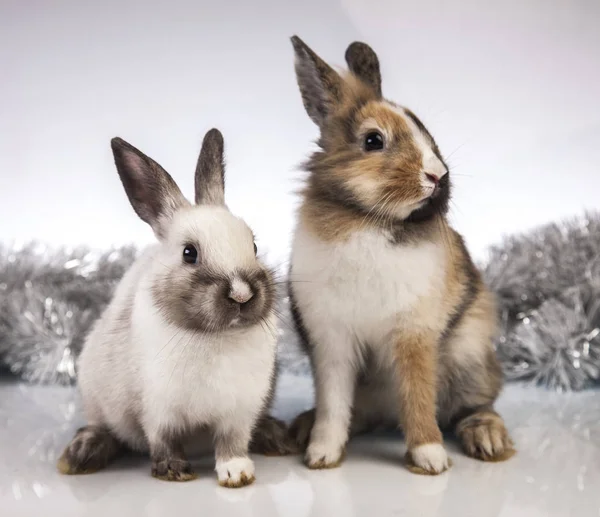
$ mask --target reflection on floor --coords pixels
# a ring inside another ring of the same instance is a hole
[[[329,471],[311,472],[302,465],[299,457],[277,458],[256,457],[257,481],[252,487],[236,490],[218,488],[212,469],[212,460],[209,456],[195,463],[201,479],[184,485],[157,481],[149,476],[149,461],[142,458],[127,458],[104,472],[82,477],[61,477],[55,470],[55,459],[82,421],[75,390],[55,387],[33,387],[5,380],[0,387],[0,513],[5,516],[40,515],[51,517],[131,515],[276,516],[282,515],[296,517],[342,515],[346,517],[372,515],[445,516],[476,517],[600,516],[600,392],[592,391],[576,394],[559,394],[517,385],[508,386],[498,404],[518,447],[518,455],[508,462],[500,464],[486,464],[464,457],[453,442],[447,443],[455,465],[449,472],[437,477],[423,477],[409,473],[402,465],[404,448],[400,437],[393,435],[368,436],[354,441],[349,448],[347,459],[341,468]],[[289,418],[312,404],[311,379],[287,374],[281,377],[276,406],[278,416]]]

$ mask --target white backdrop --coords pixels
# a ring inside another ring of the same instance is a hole
[[[36,238],[56,244],[88,243],[97,246],[151,242],[151,231],[135,216],[124,195],[111,159],[109,139],[118,134],[156,159],[173,175],[187,195],[192,196],[193,172],[203,133],[214,125],[224,131],[228,157],[227,199],[231,208],[249,222],[259,237],[259,244],[274,263],[285,263],[296,202],[294,192],[302,175],[297,166],[309,152],[318,132],[303,110],[294,75],[290,35],[297,33],[328,61],[342,66],[344,49],[356,38],[370,43],[381,57],[385,96],[412,108],[426,123],[452,164],[456,189],[451,219],[478,256],[504,233],[523,230],[537,224],[599,206],[600,178],[600,2],[593,0],[506,0],[502,2],[461,1],[355,0],[252,1],[112,0],[85,3],[78,0],[1,0],[0,13],[0,242]]]

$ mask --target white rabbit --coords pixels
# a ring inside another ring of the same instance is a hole
[[[195,206],[187,201],[170,175],[160,165],[118,137],[111,141],[117,170],[135,213],[152,227],[159,242],[138,258],[119,284],[112,301],[89,335],[78,363],[79,384],[89,425],[79,430],[59,460],[58,469],[65,474],[87,473],[103,468],[124,448],[150,452],[153,477],[181,482],[195,477],[182,446],[206,427],[214,434],[217,476],[220,484],[231,488],[250,484],[254,479],[254,464],[247,454],[254,429],[257,452],[286,453],[284,425],[265,415],[272,397],[276,371],[275,290],[271,272],[257,259],[253,233],[244,221],[231,214],[224,202],[223,137],[215,128],[205,135],[195,175]]]

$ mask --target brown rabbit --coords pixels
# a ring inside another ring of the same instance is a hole
[[[307,162],[308,180],[304,190],[293,242],[290,275],[290,293],[295,321],[311,358],[316,383],[316,408],[297,417],[291,433],[306,450],[305,461],[310,468],[328,468],[340,465],[349,436],[383,425],[401,426],[406,437],[408,465],[416,472],[439,475],[451,464],[443,446],[441,428],[453,428],[467,455],[486,461],[506,460],[515,451],[501,417],[492,408],[502,386],[502,374],[492,345],[496,327],[495,302],[472,261],[460,235],[448,226],[446,219],[451,186],[449,171],[432,136],[412,112],[382,97],[379,61],[372,48],[361,42],[351,43],[345,55],[350,72],[340,75],[315,54],[301,39],[293,37],[297,78],[305,108],[320,130],[319,149]]]

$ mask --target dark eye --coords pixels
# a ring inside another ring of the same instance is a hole
[[[254,252],[256,256],[257,254],[257,246],[255,242],[254,244]]]
[[[183,259],[185,263],[192,264],[196,264],[198,259],[198,252],[196,248],[192,245],[186,245],[183,250]]]
[[[383,137],[378,131],[373,131],[368,133],[365,137],[364,142],[365,151],[369,152],[374,151],[382,150],[384,146],[384,142]]]

